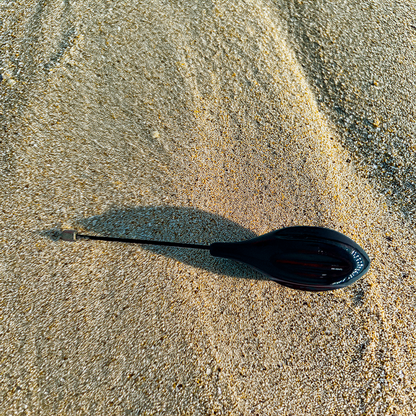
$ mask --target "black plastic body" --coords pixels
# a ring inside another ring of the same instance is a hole
[[[285,228],[242,242],[228,243],[213,243],[210,247],[210,252],[213,256],[236,260],[247,264],[282,285],[300,290],[313,291],[322,291],[338,289],[352,284],[365,274],[370,266],[370,259],[362,248],[352,240],[344,235],[334,230],[318,227],[298,226]]]

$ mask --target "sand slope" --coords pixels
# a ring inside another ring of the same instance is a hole
[[[413,2],[378,2],[365,7],[359,2],[281,1],[173,2],[45,2],[3,3],[0,7],[1,30],[2,172],[0,287],[1,326],[0,409],[4,414],[236,415],[415,414],[415,292],[416,278],[414,221],[415,97],[414,71],[416,34]],[[243,266],[212,259],[204,253],[90,242],[64,243],[53,238],[61,226],[99,233],[206,243],[244,239],[289,225],[321,225],[341,231],[361,244],[372,258],[372,269],[358,284],[344,290],[321,294],[304,293],[281,287]]]

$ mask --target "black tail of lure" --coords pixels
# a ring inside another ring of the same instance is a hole
[[[298,226],[281,229],[246,241],[233,243],[213,243],[210,247],[210,252],[213,256],[236,260],[249,265],[260,272],[266,275],[279,284],[295,289],[307,291],[323,291],[343,288],[355,282],[369,270],[370,264],[370,259],[362,248],[351,239],[336,231],[319,227]]]

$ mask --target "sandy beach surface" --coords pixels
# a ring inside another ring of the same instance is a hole
[[[414,1],[232,0],[224,1],[18,0],[0,2],[0,187],[0,415],[416,415],[416,250],[415,246],[416,148],[416,6]],[[292,225],[317,225],[341,231],[362,246],[372,259],[371,271],[354,285],[341,290],[322,293],[301,292],[277,285],[243,265],[213,258],[201,251],[85,241],[72,243],[56,240],[57,232],[65,227],[98,234],[207,244],[217,241],[236,241]]]

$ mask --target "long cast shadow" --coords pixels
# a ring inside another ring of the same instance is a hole
[[[144,239],[209,245],[214,242],[226,242],[241,241],[258,236],[250,230],[234,222],[220,216],[200,210],[186,207],[158,206],[147,206],[118,209],[114,207],[103,214],[75,221],[75,225],[81,230],[99,235],[138,239]],[[145,249],[177,260],[183,263],[218,274],[225,275],[233,277],[268,280],[266,277],[244,264],[229,260],[212,257],[208,250],[169,247],[146,245],[140,245]],[[42,233],[53,238],[53,230]]]

